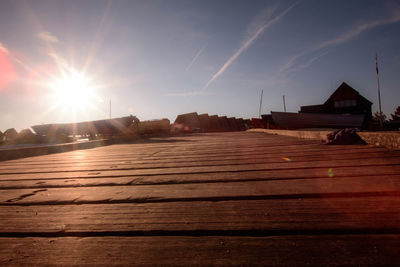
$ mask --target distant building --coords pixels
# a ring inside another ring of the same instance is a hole
[[[7,129],[3,134],[3,139],[4,137],[5,141],[9,141],[15,138],[18,134],[18,132],[13,128],[9,128],[11,129]]]
[[[197,112],[193,112],[191,113],[181,114],[177,116],[177,117],[174,123],[175,126],[181,125],[182,126],[184,131],[188,132],[195,131],[199,131],[201,128],[201,124]]]
[[[302,106],[300,112],[301,113],[317,113],[340,114],[363,114],[364,116],[363,128],[368,128],[370,121],[372,117],[372,112],[371,108],[372,104],[369,100],[359,94],[360,93],[344,82],[343,82],[327,100],[322,105],[318,105]]]

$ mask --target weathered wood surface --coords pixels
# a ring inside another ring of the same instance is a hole
[[[398,227],[400,216],[400,197],[383,197],[327,198],[281,199],[261,200],[199,201],[187,202],[179,201],[164,203],[140,203],[71,205],[1,206],[0,211],[0,220],[6,220],[8,224],[2,226],[2,233],[28,233],[39,235],[43,233],[57,233],[61,235],[90,235],[93,231],[101,233],[116,232],[161,231],[187,232],[196,231],[245,231],[252,233],[264,235],[270,233],[275,235],[284,233],[317,231],[334,232],[356,231],[372,233],[381,232],[390,232]]]
[[[400,247],[400,240],[397,235],[369,235],[366,239],[366,235],[294,235],[290,236],[271,236],[267,237],[207,236],[194,237],[190,236],[182,236],[98,237],[24,238],[0,238],[0,265],[49,265],[53,264],[68,266],[75,265],[107,266],[111,265],[180,266],[196,265],[209,266],[304,266],[329,266],[334,265],[369,266],[373,265],[388,266],[398,266],[399,262],[398,248]]]
[[[257,265],[400,264],[400,152],[368,146],[324,146],[320,142],[266,134],[236,132],[229,133],[201,134],[167,138],[156,138],[134,144],[121,144],[84,150],[0,162],[0,264],[50,264],[73,265],[85,264],[104,265],[194,265]]]

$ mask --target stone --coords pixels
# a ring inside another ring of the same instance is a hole
[[[325,143],[325,144],[332,145],[344,145],[361,144],[365,144],[367,143],[363,140],[361,138],[357,133],[357,129],[353,129],[348,128],[344,129],[343,129],[332,132],[327,135],[327,139]]]

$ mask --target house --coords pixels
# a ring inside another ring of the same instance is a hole
[[[178,126],[179,125],[183,126],[183,130],[187,132],[196,131],[200,130],[201,128],[201,124],[197,112],[193,112],[191,113],[187,113],[178,115],[174,123],[174,125]]]
[[[230,126],[227,116],[219,116],[218,118],[220,126],[222,127],[221,131],[230,131]]]
[[[209,132],[210,130],[210,119],[208,114],[206,113],[202,114],[200,114],[198,115],[200,123],[201,128],[203,132]]]
[[[14,139],[18,134],[18,132],[13,128],[9,128],[11,129],[7,129],[3,134],[3,139],[5,139],[5,141],[9,141]]]
[[[218,115],[213,115],[209,116],[210,127],[210,131],[213,132],[218,132],[222,130],[222,127],[221,127]]]
[[[365,98],[360,93],[350,86],[344,82],[343,82],[327,100],[322,105],[318,105],[302,106],[299,112],[302,113],[317,113],[340,114],[360,114],[364,115],[364,120],[362,128],[368,128],[370,121],[372,117],[372,109],[371,111],[372,102]]]

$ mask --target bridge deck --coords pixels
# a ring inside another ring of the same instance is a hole
[[[258,133],[237,132],[192,135],[166,138],[156,138],[133,144],[122,144],[1,162],[0,167],[0,264],[7,264],[115,264],[226,265],[361,264],[400,264],[400,152],[369,146],[324,146],[319,141],[301,140],[296,138]]]

